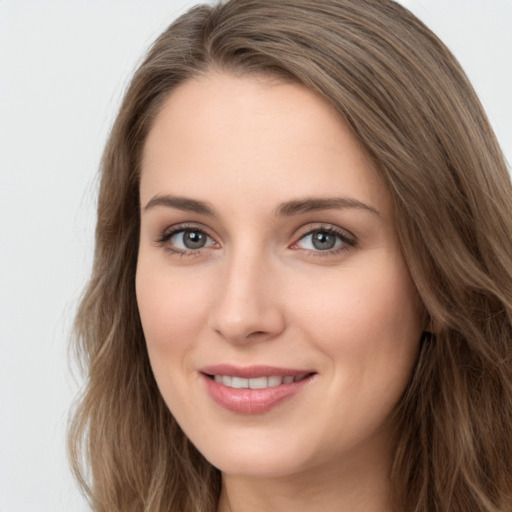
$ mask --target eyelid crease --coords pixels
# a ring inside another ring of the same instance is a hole
[[[318,227],[310,229],[299,236],[296,240],[290,247],[291,250],[300,251],[307,254],[307,258],[324,258],[327,262],[331,259],[357,247],[357,238],[352,235],[348,237],[344,230],[333,226],[327,227]],[[317,232],[322,232],[335,235],[340,239],[341,243],[339,246],[324,250],[320,249],[314,249],[294,247],[298,245],[300,241]]]
[[[154,240],[154,243],[172,255],[183,257],[193,257],[200,256],[204,250],[216,249],[219,245],[215,238],[209,234],[207,230],[197,226],[198,225],[190,225],[186,223],[184,224],[178,224],[168,227],[162,231],[158,238]],[[168,242],[176,235],[182,232],[185,232],[190,231],[201,233],[210,239],[214,244],[207,246],[194,249],[182,248],[176,247]]]
[[[185,231],[194,231],[199,232],[204,234],[210,238],[216,243],[218,243],[215,239],[215,237],[210,234],[208,230],[196,224],[185,223],[181,223],[168,227],[161,232],[155,242],[163,243],[167,241],[171,238],[178,233]]]
[[[347,230],[331,224],[320,223],[313,226],[309,224],[298,230],[295,236],[296,241],[292,243],[294,243],[303,238],[316,232],[324,232],[336,235],[340,237],[344,242],[349,244],[353,246],[357,245],[358,241],[357,237]]]
[[[310,223],[304,226],[297,231],[292,244],[288,245],[289,249],[298,251],[298,249],[314,256],[325,257],[333,256],[349,249],[357,246],[358,242],[357,238],[347,230],[331,224],[320,223],[315,225]],[[195,223],[186,222],[167,227],[154,241],[157,245],[163,246],[169,252],[176,255],[185,256],[199,256],[203,250],[218,249],[219,245],[215,237],[210,234],[208,230]],[[169,240],[176,234],[188,231],[193,231],[201,233],[213,241],[213,245],[192,249],[184,249],[168,244]],[[335,248],[322,250],[320,249],[311,249],[296,247],[301,240],[318,232],[322,232],[334,235],[339,238],[341,242],[341,246]]]

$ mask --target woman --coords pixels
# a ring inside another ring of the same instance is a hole
[[[512,188],[502,155],[483,111],[465,75],[443,44],[408,11],[391,1],[359,0],[232,0],[214,7],[200,6],[184,15],[159,37],[132,80],[105,150],[102,168],[94,272],[77,317],[78,350],[88,369],[88,381],[71,429],[70,446],[75,469],[95,511],[397,510],[434,511],[512,511],[512,257]]]

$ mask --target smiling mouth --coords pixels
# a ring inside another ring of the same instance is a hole
[[[248,378],[226,375],[205,375],[215,382],[234,389],[265,389],[280,386],[284,384],[290,384],[299,382],[312,375],[312,373],[303,373],[295,376],[291,375],[281,376],[276,375],[264,376],[253,378]]]
[[[242,366],[230,364],[218,364],[204,367],[199,370],[207,392],[216,404],[231,412],[239,414],[262,414],[267,412],[295,396],[316,379],[318,373],[312,369],[300,368],[291,368],[263,365]]]

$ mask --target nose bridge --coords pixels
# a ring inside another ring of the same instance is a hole
[[[276,335],[283,329],[283,313],[280,307],[275,286],[275,276],[269,256],[263,251],[255,250],[253,246],[249,244],[232,250],[225,260],[215,304],[212,311],[212,327],[228,341],[243,341],[257,336],[268,338]]]

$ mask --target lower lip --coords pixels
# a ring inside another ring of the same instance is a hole
[[[307,377],[298,382],[260,389],[250,389],[246,388],[238,389],[223,385],[203,374],[207,389],[210,396],[217,404],[229,411],[241,414],[261,414],[270,410],[299,393],[312,378],[313,374]]]

